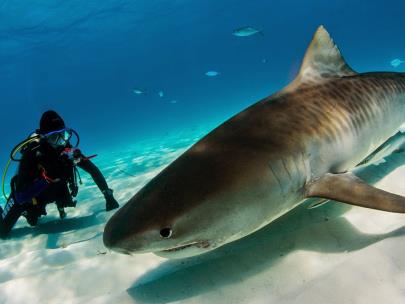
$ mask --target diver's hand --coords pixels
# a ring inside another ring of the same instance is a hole
[[[112,210],[118,208],[119,206],[118,202],[116,201],[114,197],[113,197],[106,199],[106,210],[107,212]]]
[[[106,211],[109,211],[118,208],[119,206],[118,202],[116,200],[113,195],[113,190],[111,189],[106,189],[108,190],[104,190],[103,193],[105,197],[106,201]]]

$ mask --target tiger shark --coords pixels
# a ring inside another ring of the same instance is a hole
[[[243,110],[213,130],[192,146],[150,181],[110,218],[105,228],[103,238],[105,246],[119,252],[127,254],[151,252],[167,258],[183,258],[204,253],[246,236],[267,225],[311,197],[326,200],[330,199],[349,204],[391,212],[405,213],[405,197],[384,191],[369,185],[349,171],[373,159],[377,150],[389,142],[404,120],[405,94],[405,73],[378,72],[366,73],[357,73],[347,64],[325,28],[321,25],[317,30],[307,50],[297,77],[283,89]]]

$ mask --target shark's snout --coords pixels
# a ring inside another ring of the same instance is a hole
[[[130,251],[127,245],[127,241],[121,237],[122,233],[122,229],[118,226],[113,223],[114,222],[109,221],[106,226],[104,230],[103,237],[103,242],[106,247],[115,251],[117,251],[121,253],[129,254],[131,252]]]
[[[139,251],[141,248],[141,244],[137,227],[134,227],[134,224],[130,217],[126,215],[126,210],[122,210],[128,207],[125,205],[113,215],[107,223],[104,230],[103,237],[103,241],[105,246],[111,250],[126,254],[129,254],[135,251]]]
[[[103,242],[106,247],[114,251],[126,254],[152,252],[165,246],[164,241],[169,240],[172,234],[172,230],[169,226],[165,226],[159,229],[160,226],[156,225],[152,217],[145,221],[147,217],[144,212],[149,210],[145,208],[138,208],[142,202],[136,201],[134,205],[137,209],[132,213],[127,210],[131,208],[131,203],[127,203],[110,218],[105,227],[103,235]]]

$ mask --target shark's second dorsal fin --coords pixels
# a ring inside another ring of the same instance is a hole
[[[295,86],[304,83],[318,83],[325,79],[332,77],[339,77],[355,75],[358,74],[350,68],[345,61],[340,52],[328,33],[322,25],[317,30],[306,52],[298,75],[294,82]]]

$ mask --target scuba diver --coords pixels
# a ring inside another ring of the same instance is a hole
[[[72,129],[66,128],[63,119],[54,111],[50,110],[43,113],[40,122],[40,128],[27,139],[15,147],[11,153],[11,157],[3,176],[3,188],[5,175],[11,160],[20,161],[17,173],[10,181],[11,191],[3,211],[0,205],[0,238],[6,237],[21,215],[25,216],[31,227],[36,225],[39,217],[46,214],[46,205],[55,202],[61,219],[66,217],[65,207],[76,207],[76,201],[72,199],[78,194],[77,176],[81,182],[76,166],[89,173],[106,199],[106,212],[120,207],[113,195],[113,191],[108,186],[103,174],[90,159],[96,155],[85,157],[77,147],[79,143],[78,134]],[[75,146],[71,145],[70,140],[74,134],[78,140]],[[14,158],[19,150],[22,155],[21,159]]]

